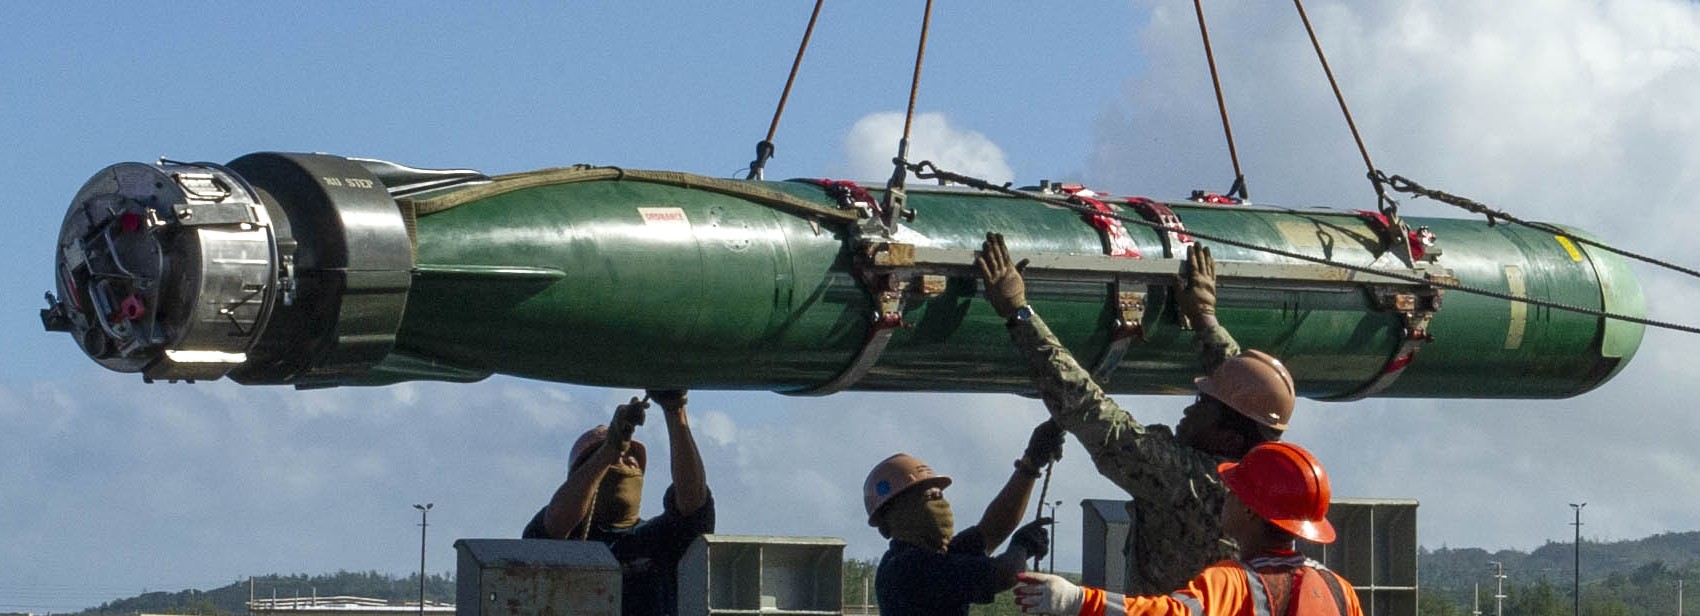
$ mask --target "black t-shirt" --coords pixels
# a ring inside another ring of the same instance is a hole
[[[968,615],[970,603],[989,604],[1000,590],[997,585],[992,557],[987,555],[984,537],[977,526],[971,526],[952,538],[945,553],[937,554],[906,542],[892,540],[877,569],[875,585],[881,616],[897,616],[947,614]]]
[[[678,563],[686,550],[697,537],[713,532],[715,523],[713,498],[711,493],[700,508],[688,515],[678,512],[673,496],[673,490],[670,486],[663,497],[664,509],[662,514],[625,529],[593,528],[586,539],[605,543],[622,567],[622,613],[626,616],[670,616],[677,612]],[[526,539],[549,539],[544,525],[545,505],[527,525],[521,536]],[[567,535],[573,539],[581,535],[583,524]]]

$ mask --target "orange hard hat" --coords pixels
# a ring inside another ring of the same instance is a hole
[[[575,442],[571,449],[569,470],[576,468],[581,464],[599,447],[608,439],[609,431],[609,426],[604,424],[595,426],[581,435]],[[631,439],[628,451],[636,460],[640,470],[646,470],[647,456],[645,447],[639,440]]]
[[[1297,536],[1320,543],[1330,543],[1336,538],[1335,530],[1326,517],[1331,497],[1329,481],[1322,466],[1311,453],[1295,444],[1277,441],[1263,443],[1251,449],[1241,461],[1219,464],[1218,470],[1223,482],[1233,495],[1264,519]]]
[[[1215,398],[1241,414],[1263,425],[1276,430],[1286,430],[1295,405],[1296,393],[1292,376],[1278,359],[1262,351],[1247,350],[1227,360],[1209,376],[1196,378],[1195,384],[1199,392]]]
[[[863,492],[865,509],[869,517],[869,526],[877,526],[876,514],[885,503],[902,492],[915,487],[937,487],[942,489],[952,484],[949,477],[936,474],[925,462],[908,454],[898,453],[883,460],[872,469],[865,480]]]

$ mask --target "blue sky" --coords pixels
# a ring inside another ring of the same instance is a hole
[[[36,315],[52,282],[53,243],[67,203],[86,178],[111,163],[169,158],[223,162],[253,151],[315,151],[500,173],[585,162],[734,176],[764,135],[812,3],[510,3],[500,6],[310,3],[280,8],[191,3],[12,7],[0,31],[1,205],[12,230],[0,251],[0,339],[11,352],[0,366],[0,610],[65,611],[148,590],[216,587],[255,574],[374,569],[402,575],[417,566],[417,502],[433,502],[429,570],[452,571],[454,537],[513,537],[556,485],[570,441],[631,392],[498,378],[472,385],[421,384],[309,392],[229,384],[152,385],[96,367],[62,334],[43,333]],[[1576,225],[1615,243],[1692,266],[1700,261],[1688,198],[1700,191],[1700,7],[1671,0],[1376,1],[1307,4],[1375,159],[1382,167],[1533,218]],[[1525,549],[1570,537],[1568,502],[1588,501],[1583,535],[1605,541],[1700,528],[1694,413],[1693,336],[1650,330],[1638,357],[1614,382],[1574,400],[1303,402],[1291,436],[1328,462],[1339,495],[1419,498],[1421,544]],[[1061,9],[993,2],[936,7],[920,96],[915,156],[1010,180],[1071,179],[1123,193],[1175,199],[1195,187],[1223,189],[1230,173],[1189,2],[1125,2]],[[759,393],[695,392],[692,411],[726,532],[844,537],[851,557],[876,558],[884,543],[862,523],[857,489],[868,466],[894,451],[909,450],[958,478],[951,497],[961,511],[979,511],[1045,410],[1017,396],[844,394],[816,400]],[[1207,8],[1252,195],[1269,203],[1369,208],[1360,164],[1290,4]],[[828,3],[782,123],[768,176],[884,179],[895,142],[890,114],[905,106],[921,4]],[[1061,567],[1079,562],[1077,500],[1118,496],[1072,443],[1051,493],[1065,502]],[[1689,280],[1638,267],[1655,319],[1695,321],[1699,287]],[[1141,420],[1170,424],[1182,405],[1175,398],[1120,397]],[[1408,209],[1410,215],[1453,216],[1429,203]],[[650,481],[652,510],[665,482]]]

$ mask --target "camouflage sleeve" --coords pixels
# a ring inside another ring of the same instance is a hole
[[[1199,359],[1206,375],[1212,374],[1228,359],[1240,353],[1241,348],[1225,327],[1218,325],[1195,330],[1194,339],[1194,344],[1198,346],[1199,354]]]
[[[1057,423],[1074,435],[1088,451],[1102,474],[1137,498],[1150,498],[1163,492],[1178,480],[1184,482],[1191,466],[1192,451],[1180,445],[1166,426],[1145,426],[1107,396],[1090,375],[1061,344],[1039,316],[1035,313],[1029,323],[1011,325],[1010,333],[1046,406]]]

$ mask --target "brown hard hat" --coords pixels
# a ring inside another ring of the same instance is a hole
[[[569,471],[576,468],[581,464],[599,447],[608,439],[609,429],[608,425],[597,425],[584,433],[576,440],[571,450]],[[637,461],[640,470],[646,470],[647,458],[645,446],[638,440],[632,438],[628,451]]]
[[[1236,411],[1267,427],[1277,430],[1286,430],[1294,408],[1296,395],[1293,378],[1278,359],[1262,351],[1247,350],[1225,361],[1211,376],[1196,378],[1195,384],[1199,392],[1217,399]]]
[[[883,460],[872,469],[865,480],[863,492],[865,509],[869,516],[869,526],[877,526],[876,514],[885,503],[902,492],[915,487],[937,487],[942,489],[952,484],[949,477],[936,474],[925,462],[908,454],[898,453]]]

